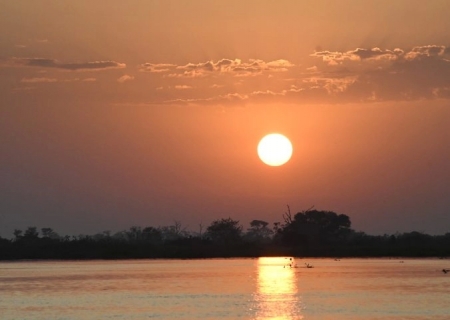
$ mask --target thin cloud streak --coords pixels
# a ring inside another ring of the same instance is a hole
[[[177,85],[176,84],[175,89],[180,90],[192,89],[192,87],[187,85]]]
[[[126,75],[124,75],[120,77],[117,80],[117,82],[122,83],[129,81],[134,80],[134,76]]]
[[[210,74],[232,74],[238,76],[248,76],[257,74],[261,74],[264,72],[284,72],[295,65],[287,60],[281,59],[268,62],[258,59],[250,59],[246,62],[244,62],[240,59],[222,59],[217,61],[209,61],[198,63],[190,63],[183,65],[143,63],[138,69],[143,72],[163,73],[170,72],[166,77],[173,78],[191,78],[204,77]]]
[[[158,73],[162,73],[171,70],[171,68],[176,67],[176,65],[172,64],[167,64],[161,63],[159,64],[145,63],[139,66],[139,71],[143,72]]]
[[[72,71],[95,71],[108,69],[125,68],[127,64],[113,61],[98,61],[79,63],[62,63],[54,59],[36,58],[14,58],[11,60],[13,66],[32,67],[50,68],[67,70]]]
[[[24,78],[20,81],[23,83],[49,83],[56,82],[59,80],[55,78],[48,78],[42,77],[40,78]]]
[[[33,78],[22,78],[20,82],[23,83],[44,83],[69,82],[76,82],[80,81],[85,82],[94,82],[98,80],[95,78],[89,78],[79,79],[81,78],[65,79],[50,78],[44,77],[35,77]]]

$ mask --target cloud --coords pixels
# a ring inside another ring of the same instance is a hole
[[[450,55],[450,47],[446,48],[445,46],[429,45],[427,46],[423,46],[415,47],[409,52],[405,55],[405,59],[409,60],[413,60],[432,57],[436,57],[440,56],[442,57],[446,55]]]
[[[59,81],[55,78],[49,78],[42,77],[38,78],[25,78],[21,79],[21,82],[24,83],[50,83]]]
[[[338,93],[346,91],[349,86],[353,84],[357,81],[357,76],[346,76],[348,77],[337,78],[317,77],[306,78],[302,82],[307,89],[316,88],[322,88],[326,90],[328,94]]]
[[[184,65],[166,64],[145,63],[139,66],[139,71],[145,72],[162,73],[169,73],[164,77],[173,78],[195,78],[204,77],[213,74],[231,74],[237,76],[248,76],[257,75],[266,72],[283,72],[294,66],[290,61],[281,59],[268,62],[258,59],[249,59],[246,63],[239,59],[222,59],[217,61],[209,61],[197,63],[189,63]]]
[[[180,90],[190,89],[193,87],[186,85],[175,85],[175,89]]]
[[[36,89],[36,87],[32,86],[20,86],[22,87],[18,87],[12,88],[11,92],[14,93],[28,92]]]
[[[172,67],[173,68],[177,66],[173,64],[162,64],[164,63],[158,64],[148,63],[144,63],[139,66],[139,71],[143,72],[160,73],[169,71]]]
[[[47,39],[28,39],[27,43],[26,44],[22,43],[18,44],[15,45],[16,48],[21,48],[21,49],[34,46],[37,44],[40,45],[44,44],[48,44],[49,42],[49,40]]]
[[[397,60],[399,56],[403,55],[404,51],[400,49],[388,50],[383,50],[376,47],[371,49],[359,48],[350,51],[342,52],[321,51],[311,54],[312,57],[320,57],[325,62],[330,65],[342,65],[345,61],[355,62],[359,62],[365,60],[386,60],[390,61]]]
[[[237,104],[261,102],[312,103],[366,103],[388,101],[405,101],[431,99],[450,99],[450,47],[438,45],[428,45],[404,49],[358,48],[344,52],[320,51],[311,55],[318,60],[310,67],[296,73],[293,71],[289,73],[289,81],[277,82],[270,80],[265,83],[266,89],[252,90],[251,84],[244,87],[237,93],[231,93],[224,95],[215,95],[211,89],[218,87],[214,85],[209,86],[211,96],[174,99],[166,102],[192,105],[197,104],[213,105],[218,104]],[[216,62],[207,62],[199,64],[190,64],[177,68],[186,72],[194,71],[201,74],[220,73],[227,73],[234,74],[244,72],[255,73],[264,72],[265,68],[290,68],[291,64],[282,60],[264,63],[260,60],[254,60],[244,63],[238,60],[221,60]],[[287,78],[282,78],[278,80],[287,80]],[[245,88],[250,91],[244,93]]]
[[[230,93],[228,94],[222,95],[206,98],[198,98],[178,99],[168,100],[164,101],[165,104],[184,105],[202,105],[206,104],[208,105],[212,104],[217,105],[230,105],[241,104],[248,100],[249,96],[244,94],[234,93]]]
[[[62,63],[54,59],[36,58],[12,58],[13,65],[20,66],[30,67],[53,68],[74,71],[94,71],[99,70],[121,68],[125,68],[126,64],[113,61],[98,61],[79,63]]]
[[[139,71],[153,73],[160,77],[175,78],[154,83],[155,90],[172,89],[154,96],[149,103],[156,103],[160,102],[168,104],[185,104],[228,105],[258,102],[317,103],[342,103],[415,100],[430,99],[450,99],[450,47],[434,44],[407,48],[352,48],[342,51],[331,51],[323,50],[310,53],[312,62],[298,69],[294,63],[284,59],[266,61],[259,59],[250,59],[246,61],[239,59],[221,59],[180,65],[164,63],[145,63],[139,66]],[[81,70],[100,70],[112,68],[124,68],[125,64],[112,61],[97,61],[81,63],[63,63],[53,59],[33,58],[15,58],[8,61],[17,66],[30,67],[39,67],[49,72],[36,77],[26,77],[21,80],[22,84],[80,81],[95,81],[95,78],[75,79],[59,79],[49,76],[51,68],[74,71]],[[125,74],[116,80],[121,83],[135,79],[132,75]],[[211,81],[197,81],[194,85],[193,78],[212,77]],[[264,78],[250,78],[264,74]]]
[[[22,78],[20,82],[23,83],[46,83],[65,82],[76,82],[80,81],[85,82],[94,82],[98,80],[95,78],[86,78],[82,79],[78,78],[68,79],[59,79],[55,78],[39,77],[35,77],[31,78]]]
[[[207,75],[208,74],[201,71],[195,70],[189,70],[191,71],[186,71],[182,73],[173,73],[166,75],[166,77],[171,78],[193,78],[206,77]]]
[[[117,82],[121,83],[125,83],[123,82],[134,80],[134,76],[126,75],[124,75],[120,77],[117,80]]]
[[[287,60],[282,59],[268,62],[258,59],[249,59],[246,63],[239,59],[222,59],[215,62],[213,60],[195,64],[191,63],[181,66],[177,66],[176,69],[184,71],[184,73],[177,75],[189,76],[198,75],[196,76],[212,73],[220,73],[218,74],[230,73],[237,76],[248,76],[262,73],[263,72],[272,72],[287,71],[289,68],[295,66]]]
[[[204,98],[190,98],[176,99],[164,101],[165,104],[174,105],[183,105],[194,106],[199,105],[216,106],[220,105],[227,106],[243,106],[249,103],[256,103],[261,102],[265,103],[270,102],[285,102],[298,104],[299,102],[304,103],[318,102],[320,103],[332,101],[332,97],[327,93],[326,89],[318,87],[302,88],[292,86],[288,89],[279,91],[267,90],[260,90],[247,93],[231,93]]]
[[[316,80],[317,84],[326,89],[330,93],[336,93],[336,89],[342,93],[337,100],[373,101],[430,99],[441,98],[448,98],[446,88],[450,87],[450,47],[439,45],[416,46],[409,50],[405,50],[397,48],[393,50],[383,50],[379,48],[366,49],[360,48],[351,51],[339,52],[322,51],[313,53],[312,56],[321,59],[324,64],[318,65],[314,77],[308,78],[310,82]]]
[[[213,61],[209,61],[201,63],[193,64],[195,63],[189,63],[185,65],[181,66],[177,66],[177,69],[187,70],[190,71],[195,70],[202,71],[211,72],[216,70],[221,71],[229,70],[235,66],[239,65],[241,63],[239,59],[232,60],[228,59],[222,59],[215,63]]]
[[[352,51],[347,52],[347,54],[359,57],[360,60],[368,59],[379,60],[397,60],[399,56],[403,54],[403,50],[397,48],[391,51],[392,50],[383,50],[379,48],[376,48],[378,47],[370,49],[358,48]]]
[[[287,68],[292,67],[295,65],[290,62],[286,60],[282,59],[277,60],[273,61],[267,63],[266,65],[270,68],[276,68],[274,69],[281,68]]]

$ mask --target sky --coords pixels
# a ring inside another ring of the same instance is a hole
[[[168,226],[178,222],[186,229],[194,232],[218,219],[230,217],[241,222],[245,230],[253,219],[279,223],[289,204],[292,214],[312,207],[348,215],[355,230],[377,235],[416,231],[439,235],[450,231],[450,13],[450,1],[382,0],[375,1],[237,0],[144,1],[56,0],[15,1],[0,0],[0,236],[11,237],[13,229],[50,227],[62,235],[93,234],[107,230],[120,231],[133,226]],[[287,136],[294,146],[291,160],[281,167],[268,167],[257,156],[257,146],[262,136],[276,132]]]

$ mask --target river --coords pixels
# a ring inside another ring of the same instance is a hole
[[[450,260],[426,259],[291,259],[287,257],[272,258],[243,259],[167,260],[63,261],[28,261],[0,263],[0,319],[186,319],[268,319],[291,320],[295,319],[320,320],[365,319],[420,320],[425,319],[450,320],[450,273],[444,274],[441,269],[450,267]],[[313,267],[307,269],[306,263]]]

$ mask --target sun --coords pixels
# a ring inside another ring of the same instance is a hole
[[[292,155],[293,148],[291,143],[288,138],[281,134],[276,133],[272,133],[267,135],[262,138],[258,145],[257,149],[258,155],[262,162],[270,166],[280,166],[284,164],[289,161]]]

